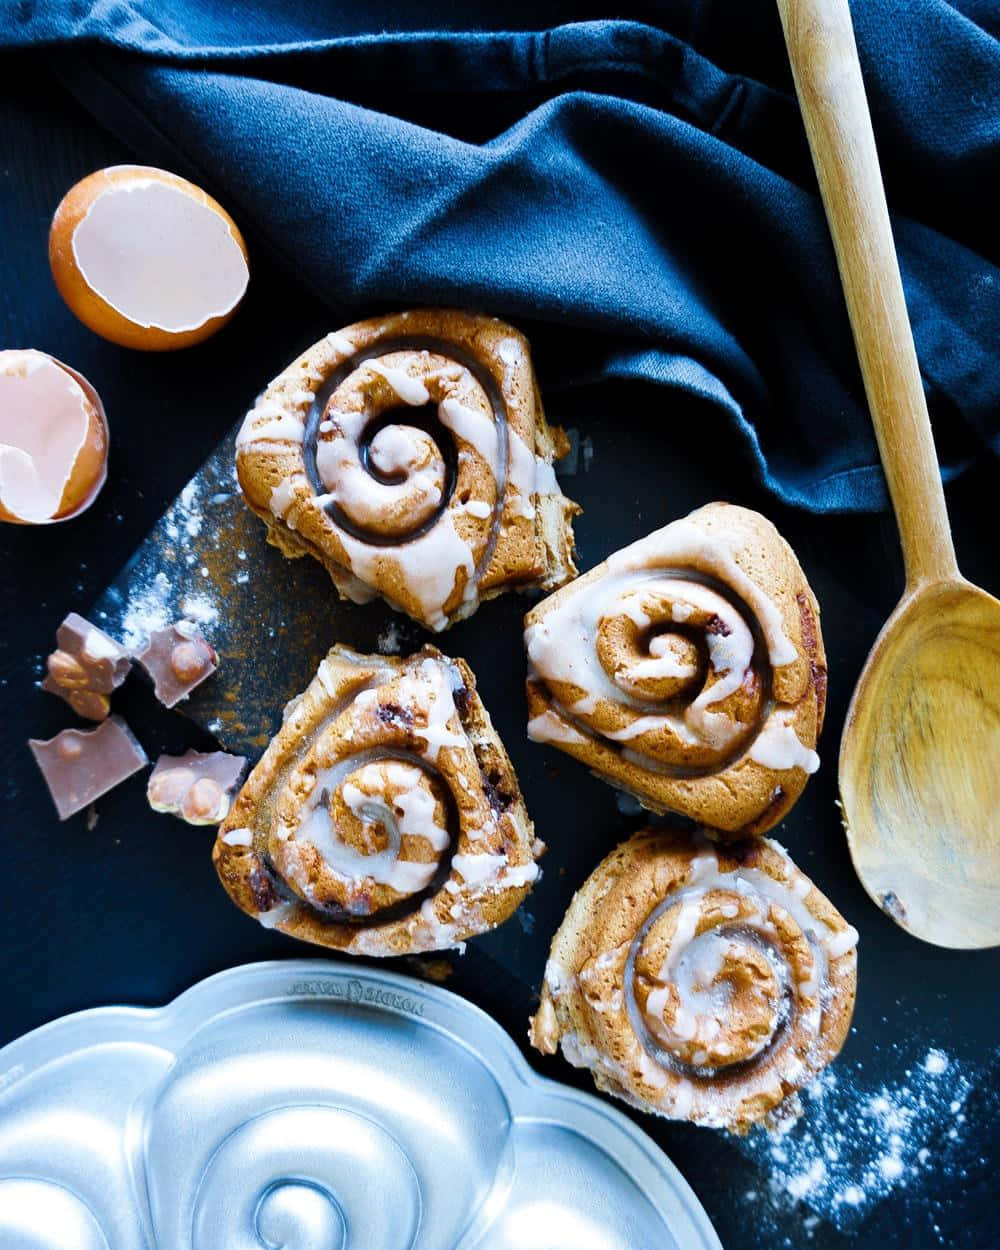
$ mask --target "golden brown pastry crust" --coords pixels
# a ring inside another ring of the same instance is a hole
[[[856,933],[778,845],[766,838],[720,847],[700,836],[645,830],[620,846],[599,865],[575,896],[552,943],[539,1008],[531,1023],[531,1044],[550,1055],[560,1047],[571,1064],[590,1068],[598,1087],[650,1112],[743,1133],[812,1079],[841,1049],[849,1028],[856,991]]]
[[[656,812],[674,811],[733,838],[767,831],[789,811],[818,762],[814,749],[823,722],[827,669],[816,601],[792,550],[769,521],[752,510],[714,502],[621,551],[540,603],[527,616],[529,736],[559,747]]]
[[[571,520],[580,509],[561,494],[550,465],[568,448],[564,433],[545,421],[526,341],[516,329],[496,319],[453,310],[421,309],[356,323],[315,343],[270,384],[249,413],[237,441],[236,469],[247,504],[268,525],[268,539],[288,556],[312,555],[323,563],[342,596],[362,603],[376,595],[436,631],[473,613],[480,602],[512,588],[560,586],[575,574]]]
[[[537,878],[536,858],[545,847],[536,840],[512,766],[476,691],[474,676],[462,660],[451,660],[430,646],[407,659],[361,655],[339,645],[331,650],[305,692],[287,706],[284,724],[249,777],[219,831],[212,856],[221,881],[235,903],[253,917],[292,936],[349,953],[383,956],[449,948],[508,919]]]

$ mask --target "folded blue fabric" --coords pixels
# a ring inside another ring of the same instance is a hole
[[[0,43],[47,47],[59,73],[93,114],[135,148],[138,158],[185,172],[215,192],[258,246],[265,245],[344,322],[383,308],[432,303],[488,310],[520,324],[536,344],[543,388],[575,387],[628,379],[648,387],[647,403],[662,407],[664,447],[669,448],[673,392],[694,394],[738,430],[763,482],[786,501],[819,511],[883,507],[885,494],[839,285],[772,0],[673,0],[617,6],[613,21],[592,1],[461,5],[447,2],[326,4],[319,0],[217,5],[213,0],[99,0],[58,3],[0,0]],[[859,0],[853,7],[917,347],[946,476],[1000,448],[1000,372],[991,358],[1000,342],[1000,278],[995,218],[1000,178],[1000,7],[985,0]]]

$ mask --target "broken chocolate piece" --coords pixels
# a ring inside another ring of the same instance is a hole
[[[153,681],[155,697],[167,708],[171,708],[184,699],[202,682],[216,671],[218,664],[218,655],[191,621],[181,620],[165,628],[153,632],[144,648],[135,657]]]
[[[95,721],[105,720],[110,710],[109,694],[125,680],[132,663],[127,651],[108,635],[76,613],[69,613],[57,631],[57,649],[47,659],[48,674],[41,685],[43,689],[64,699],[79,716]]]
[[[202,753],[189,749],[183,756],[175,757],[164,755],[158,759],[147,788],[147,797],[150,805],[155,811],[169,812],[194,825],[218,824],[228,814],[234,794],[246,769],[247,759],[222,752]]]
[[[66,729],[49,740],[29,740],[29,744],[60,817],[63,821],[87,806],[148,764],[148,760],[142,748],[123,720],[113,715],[94,730]]]

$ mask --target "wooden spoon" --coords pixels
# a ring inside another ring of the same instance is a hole
[[[1000,944],[1000,601],[963,579],[957,568],[928,415],[907,314],[847,0],[778,0],[796,87],[836,253],[870,409],[901,537],[906,578],[903,596],[875,642],[851,701],[841,745],[839,780],[849,847],[861,882],[880,907],[908,932],[931,943],[959,949]]]

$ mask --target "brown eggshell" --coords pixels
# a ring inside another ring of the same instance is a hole
[[[76,184],[61,201],[54,215],[49,236],[49,259],[54,280],[61,295],[72,312],[95,333],[122,346],[147,351],[175,350],[199,343],[216,333],[235,313],[245,293],[246,285],[229,309],[190,328],[172,330],[163,326],[142,324],[132,319],[102,295],[82,269],[74,248],[74,236],[91,209],[110,188],[141,188],[148,183],[159,183],[175,189],[216,214],[227,227],[247,266],[247,280],[249,276],[247,250],[241,233],[233,220],[217,201],[196,185],[176,175],[153,167],[122,165],[96,171]]]
[[[0,521],[27,525],[48,524],[71,519],[86,510],[95,500],[106,480],[109,436],[106,415],[100,398],[93,386],[76,370],[46,353],[31,349],[0,351],[0,368],[6,365],[11,357],[24,356],[43,357],[47,362],[70,376],[82,390],[84,399],[83,408],[87,421],[86,434],[69,468],[57,509],[51,516],[42,518],[28,518],[14,514],[5,505],[0,494]]]

